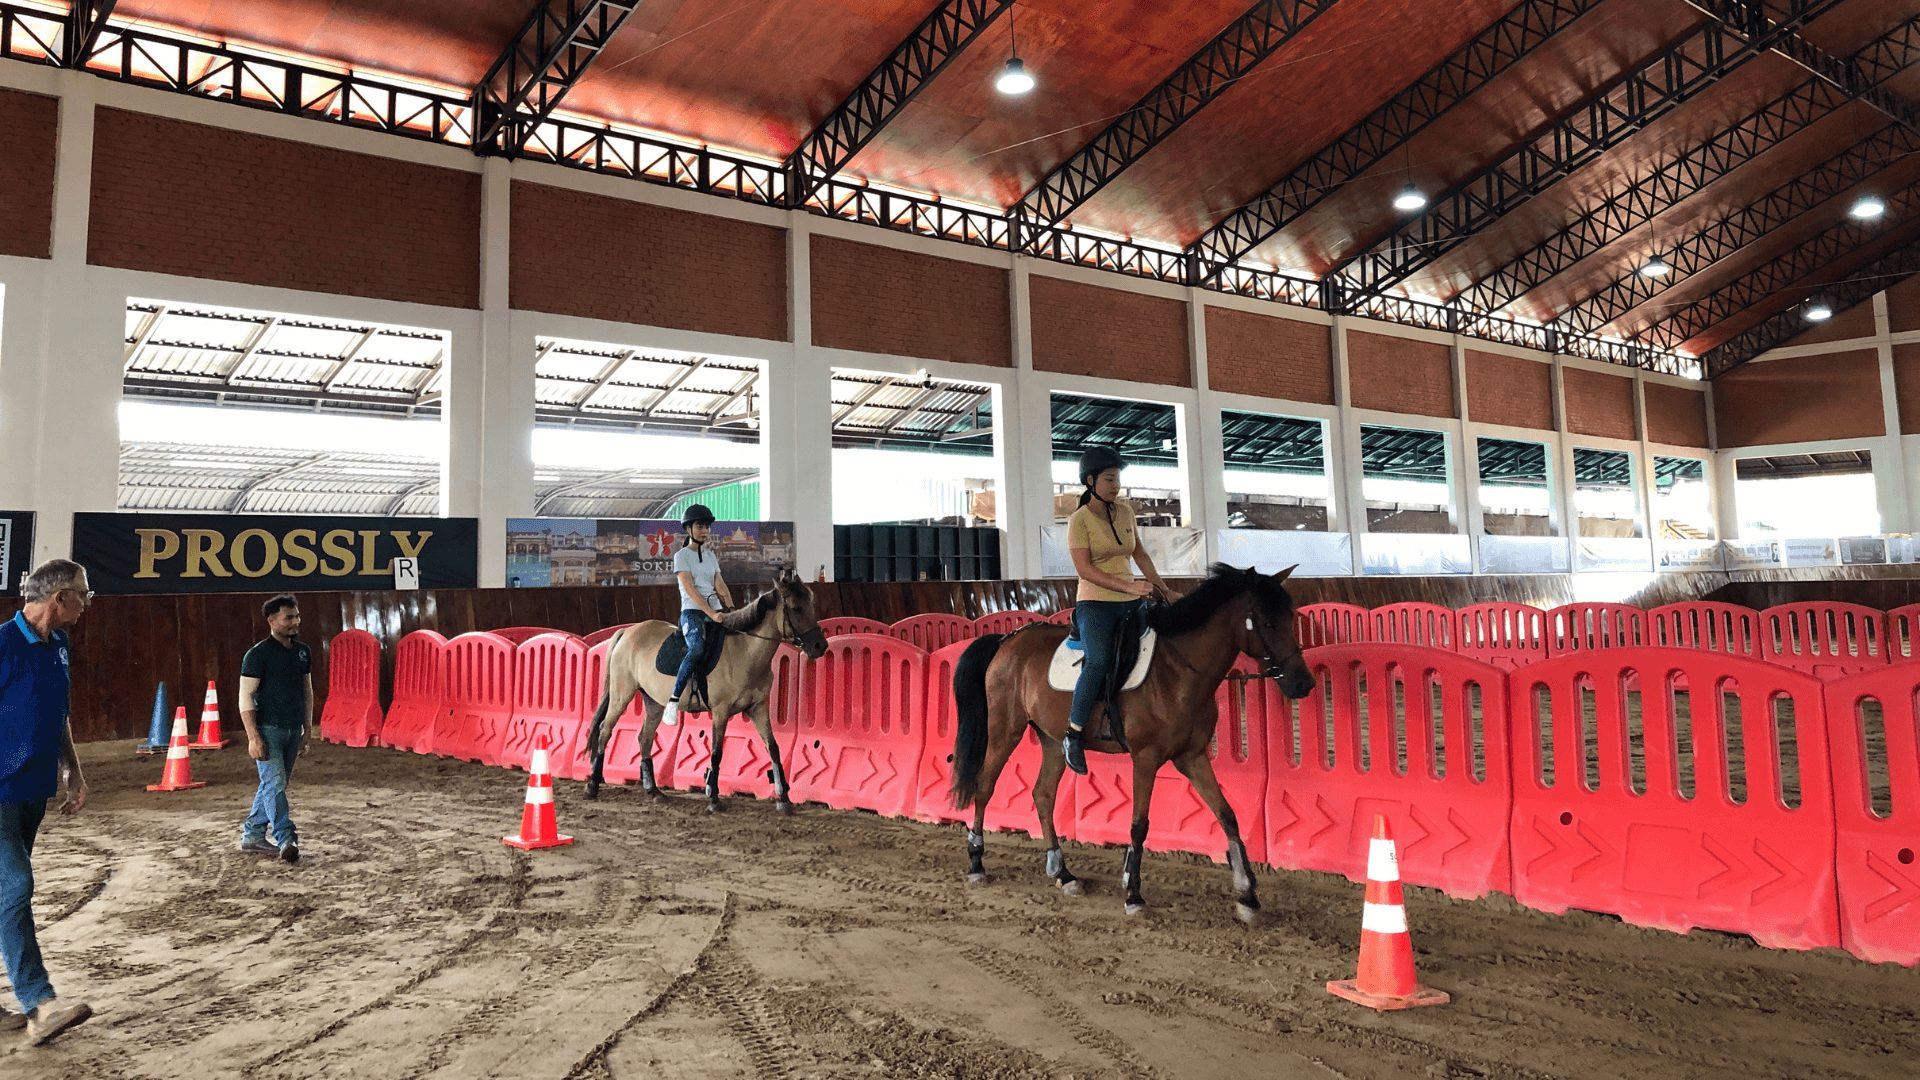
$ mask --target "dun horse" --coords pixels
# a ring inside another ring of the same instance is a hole
[[[776,811],[791,813],[788,783],[772,729],[769,703],[775,653],[782,643],[794,643],[813,659],[825,653],[828,643],[815,618],[810,590],[791,570],[782,574],[772,588],[744,606],[722,617],[726,634],[718,664],[706,679],[712,725],[712,754],[704,785],[710,811],[720,811],[719,778],[726,729],[733,715],[745,713],[752,721],[771,759]],[[618,633],[609,648],[603,693],[588,735],[593,765],[584,796],[595,800],[603,780],[603,763],[611,725],[625,712],[637,692],[643,696],[645,716],[639,738],[641,787],[652,797],[665,797],[654,781],[652,746],[675,676],[656,671],[656,654],[678,628],[664,621],[646,621]],[[698,711],[698,701],[687,711]]]
[[[1133,782],[1132,828],[1124,863],[1125,910],[1132,915],[1142,910],[1141,865],[1156,774],[1163,762],[1173,762],[1217,818],[1225,834],[1239,917],[1251,923],[1258,915],[1256,884],[1234,813],[1221,792],[1208,755],[1216,725],[1215,694],[1240,652],[1261,663],[1263,676],[1275,679],[1289,698],[1305,697],[1314,685],[1295,638],[1293,603],[1283,585],[1292,568],[1270,576],[1217,563],[1193,594],[1149,614],[1159,639],[1149,672],[1139,688],[1120,694],[1125,737],[1131,749]],[[984,883],[984,814],[1002,769],[1030,725],[1039,732],[1043,763],[1032,793],[1046,844],[1046,872],[1070,895],[1081,895],[1081,885],[1066,867],[1053,822],[1055,796],[1066,763],[1060,741],[1066,730],[1071,694],[1049,688],[1048,664],[1067,632],[1062,626],[1035,624],[1008,635],[983,636],[963,653],[953,678],[958,712],[951,792],[957,809],[973,808],[973,823],[967,837],[970,881]],[[1125,753],[1117,741],[1088,739],[1088,751]]]

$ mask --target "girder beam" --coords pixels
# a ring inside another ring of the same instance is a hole
[[[1852,273],[1848,280],[1821,288],[1820,296],[1837,314],[1920,272],[1920,243],[1911,243]],[[1791,339],[1806,329],[1805,317],[1795,308],[1790,308],[1731,338],[1706,353],[1703,362],[1709,378],[1717,377]]]
[[[515,155],[582,76],[640,0],[542,0],[475,89],[472,100],[477,121],[475,148]]]
[[[1755,12],[1748,25],[1760,28],[1743,37],[1710,20],[1592,95],[1513,152],[1436,200],[1427,211],[1336,267],[1329,277],[1337,281],[1343,309],[1368,296],[1377,296],[1430,265],[1503,217],[1607,152],[1796,31],[1803,24],[1836,6],[1839,0],[1792,0],[1787,17],[1776,20],[1761,10],[1757,0],[1744,0]]]
[[[73,0],[67,19],[66,35],[64,39],[62,65],[70,68],[83,69],[92,54],[105,24],[115,8],[117,0]]]
[[[1198,50],[1176,70],[1024,194],[1012,211],[1017,218],[1047,225],[1058,224],[1207,105],[1275,53],[1338,0],[1259,0],[1248,10]]]
[[[788,206],[803,207],[818,189],[840,171],[958,55],[1012,5],[1012,0],[940,0],[934,10],[808,134],[786,160]]]
[[[1835,57],[1808,42],[1798,33],[1790,32],[1772,39],[1770,48],[1843,92],[1913,130],[1920,131],[1920,115],[1873,80],[1864,66],[1852,60]],[[1765,21],[1765,15],[1757,0],[1685,0],[1688,4],[1737,32],[1751,37]]]
[[[1599,5],[1600,0],[1525,0],[1518,6],[1256,198],[1233,211],[1188,246],[1187,255],[1198,264],[1196,281],[1209,283],[1345,185],[1385,159],[1412,137],[1480,88],[1508,70],[1562,30]]]

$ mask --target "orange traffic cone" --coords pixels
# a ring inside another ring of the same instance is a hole
[[[204,701],[197,739],[189,745],[194,749],[220,749],[227,745],[227,740],[222,739],[216,684],[213,680],[209,680]]]
[[[503,837],[504,844],[525,850],[531,850],[573,844],[573,836],[558,834],[547,738],[543,735],[538,741],[531,756],[520,835]]]
[[[185,706],[180,706],[176,710],[161,783],[147,786],[149,792],[167,792],[193,789],[207,786],[205,782],[193,782],[190,776],[189,749]]]
[[[1373,835],[1370,843],[1359,964],[1357,979],[1328,982],[1327,989],[1338,996],[1381,1011],[1448,1003],[1449,994],[1418,985],[1398,869],[1396,848],[1385,816],[1376,814]]]

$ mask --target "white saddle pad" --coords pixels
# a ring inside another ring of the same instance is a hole
[[[1070,648],[1064,639],[1052,657],[1049,669],[1049,684],[1054,690],[1069,692],[1074,690],[1085,656],[1084,651]],[[1141,637],[1138,657],[1121,689],[1131,691],[1141,686],[1149,669],[1156,642],[1156,633],[1149,628]]]

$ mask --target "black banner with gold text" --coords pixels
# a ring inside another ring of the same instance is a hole
[[[477,585],[478,519],[459,518],[121,513],[75,513],[72,558],[87,569],[93,590],[102,594],[394,589],[394,560],[417,571],[419,588],[471,588]]]

